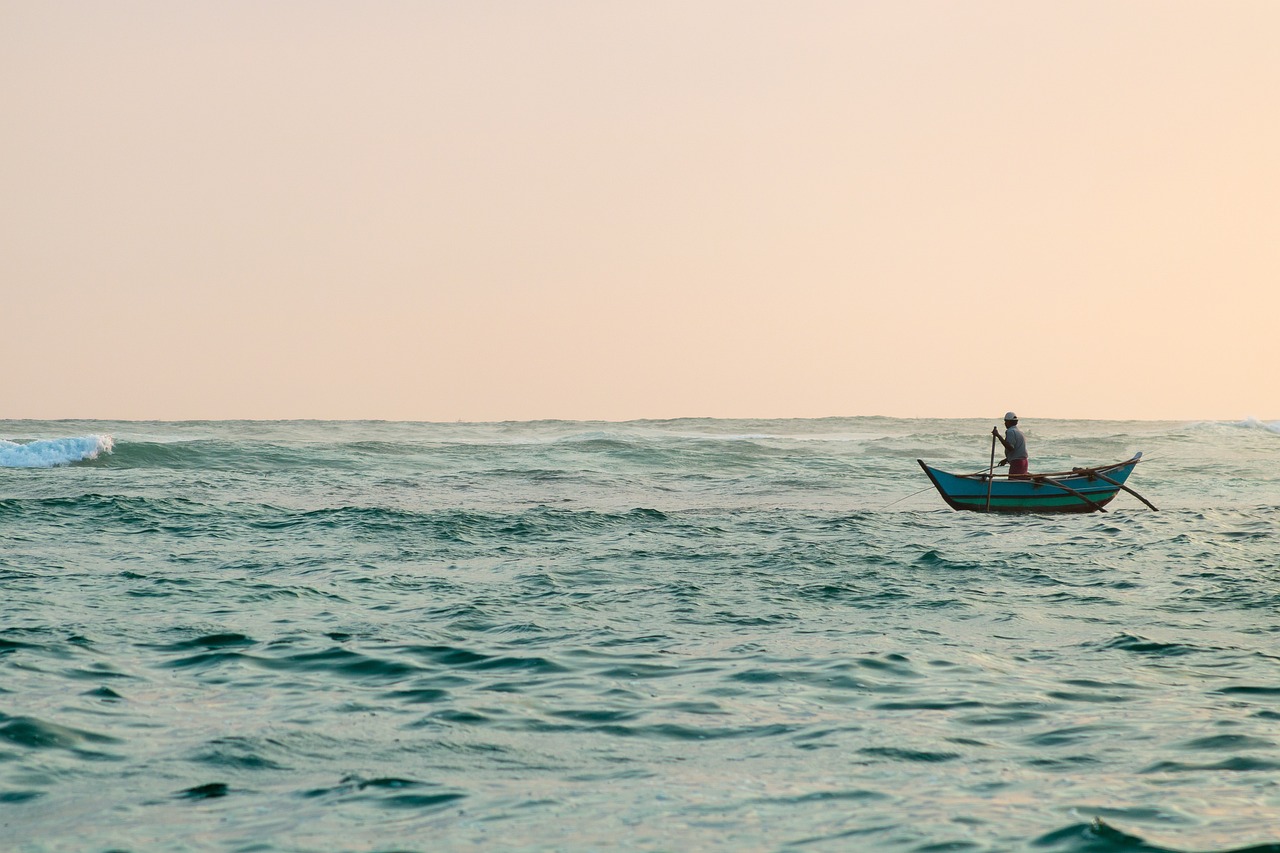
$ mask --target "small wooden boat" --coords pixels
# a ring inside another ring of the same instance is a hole
[[[1102,508],[1122,490],[1132,494],[1152,509],[1157,508],[1124,484],[1143,455],[1140,451],[1127,461],[1091,468],[1074,468],[1070,471],[1050,474],[1032,474],[1011,478],[1006,474],[996,474],[993,478],[987,471],[966,475],[951,474],[931,467],[922,460],[917,460],[946,503],[954,509],[985,512],[1020,513],[1064,513],[1106,511]]]

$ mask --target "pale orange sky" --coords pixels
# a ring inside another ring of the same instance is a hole
[[[1280,4],[1272,2],[803,2],[324,2],[0,2],[0,361],[0,418],[373,418],[429,420],[870,415],[995,417],[1013,407],[1025,418],[1280,418],[1280,49]]]

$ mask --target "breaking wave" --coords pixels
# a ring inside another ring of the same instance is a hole
[[[0,439],[0,467],[17,468],[47,468],[71,464],[98,458],[100,454],[113,452],[113,439],[106,435],[87,435],[83,436],[39,440],[21,443]]]
[[[1253,429],[1258,429],[1280,434],[1280,421],[1276,421],[1266,422],[1254,417],[1249,417],[1235,425]]]

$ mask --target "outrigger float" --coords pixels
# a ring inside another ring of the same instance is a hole
[[[996,474],[991,470],[965,475],[951,474],[929,466],[922,459],[917,461],[947,504],[955,510],[1010,513],[1062,513],[1105,512],[1104,506],[1123,491],[1133,495],[1154,511],[1158,508],[1124,484],[1142,457],[1139,451],[1127,461],[1090,468],[1074,468],[1069,472],[1018,475]]]

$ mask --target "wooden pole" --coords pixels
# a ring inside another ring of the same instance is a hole
[[[1094,470],[1091,474],[1129,493],[1138,499],[1146,505],[1153,511],[1159,511],[1154,505],[1135,491],[1123,484]]]
[[[985,512],[990,512],[991,499],[994,471],[994,464],[995,446],[997,438],[993,428],[991,448],[991,456],[990,465],[988,473],[988,484],[986,505]]]

